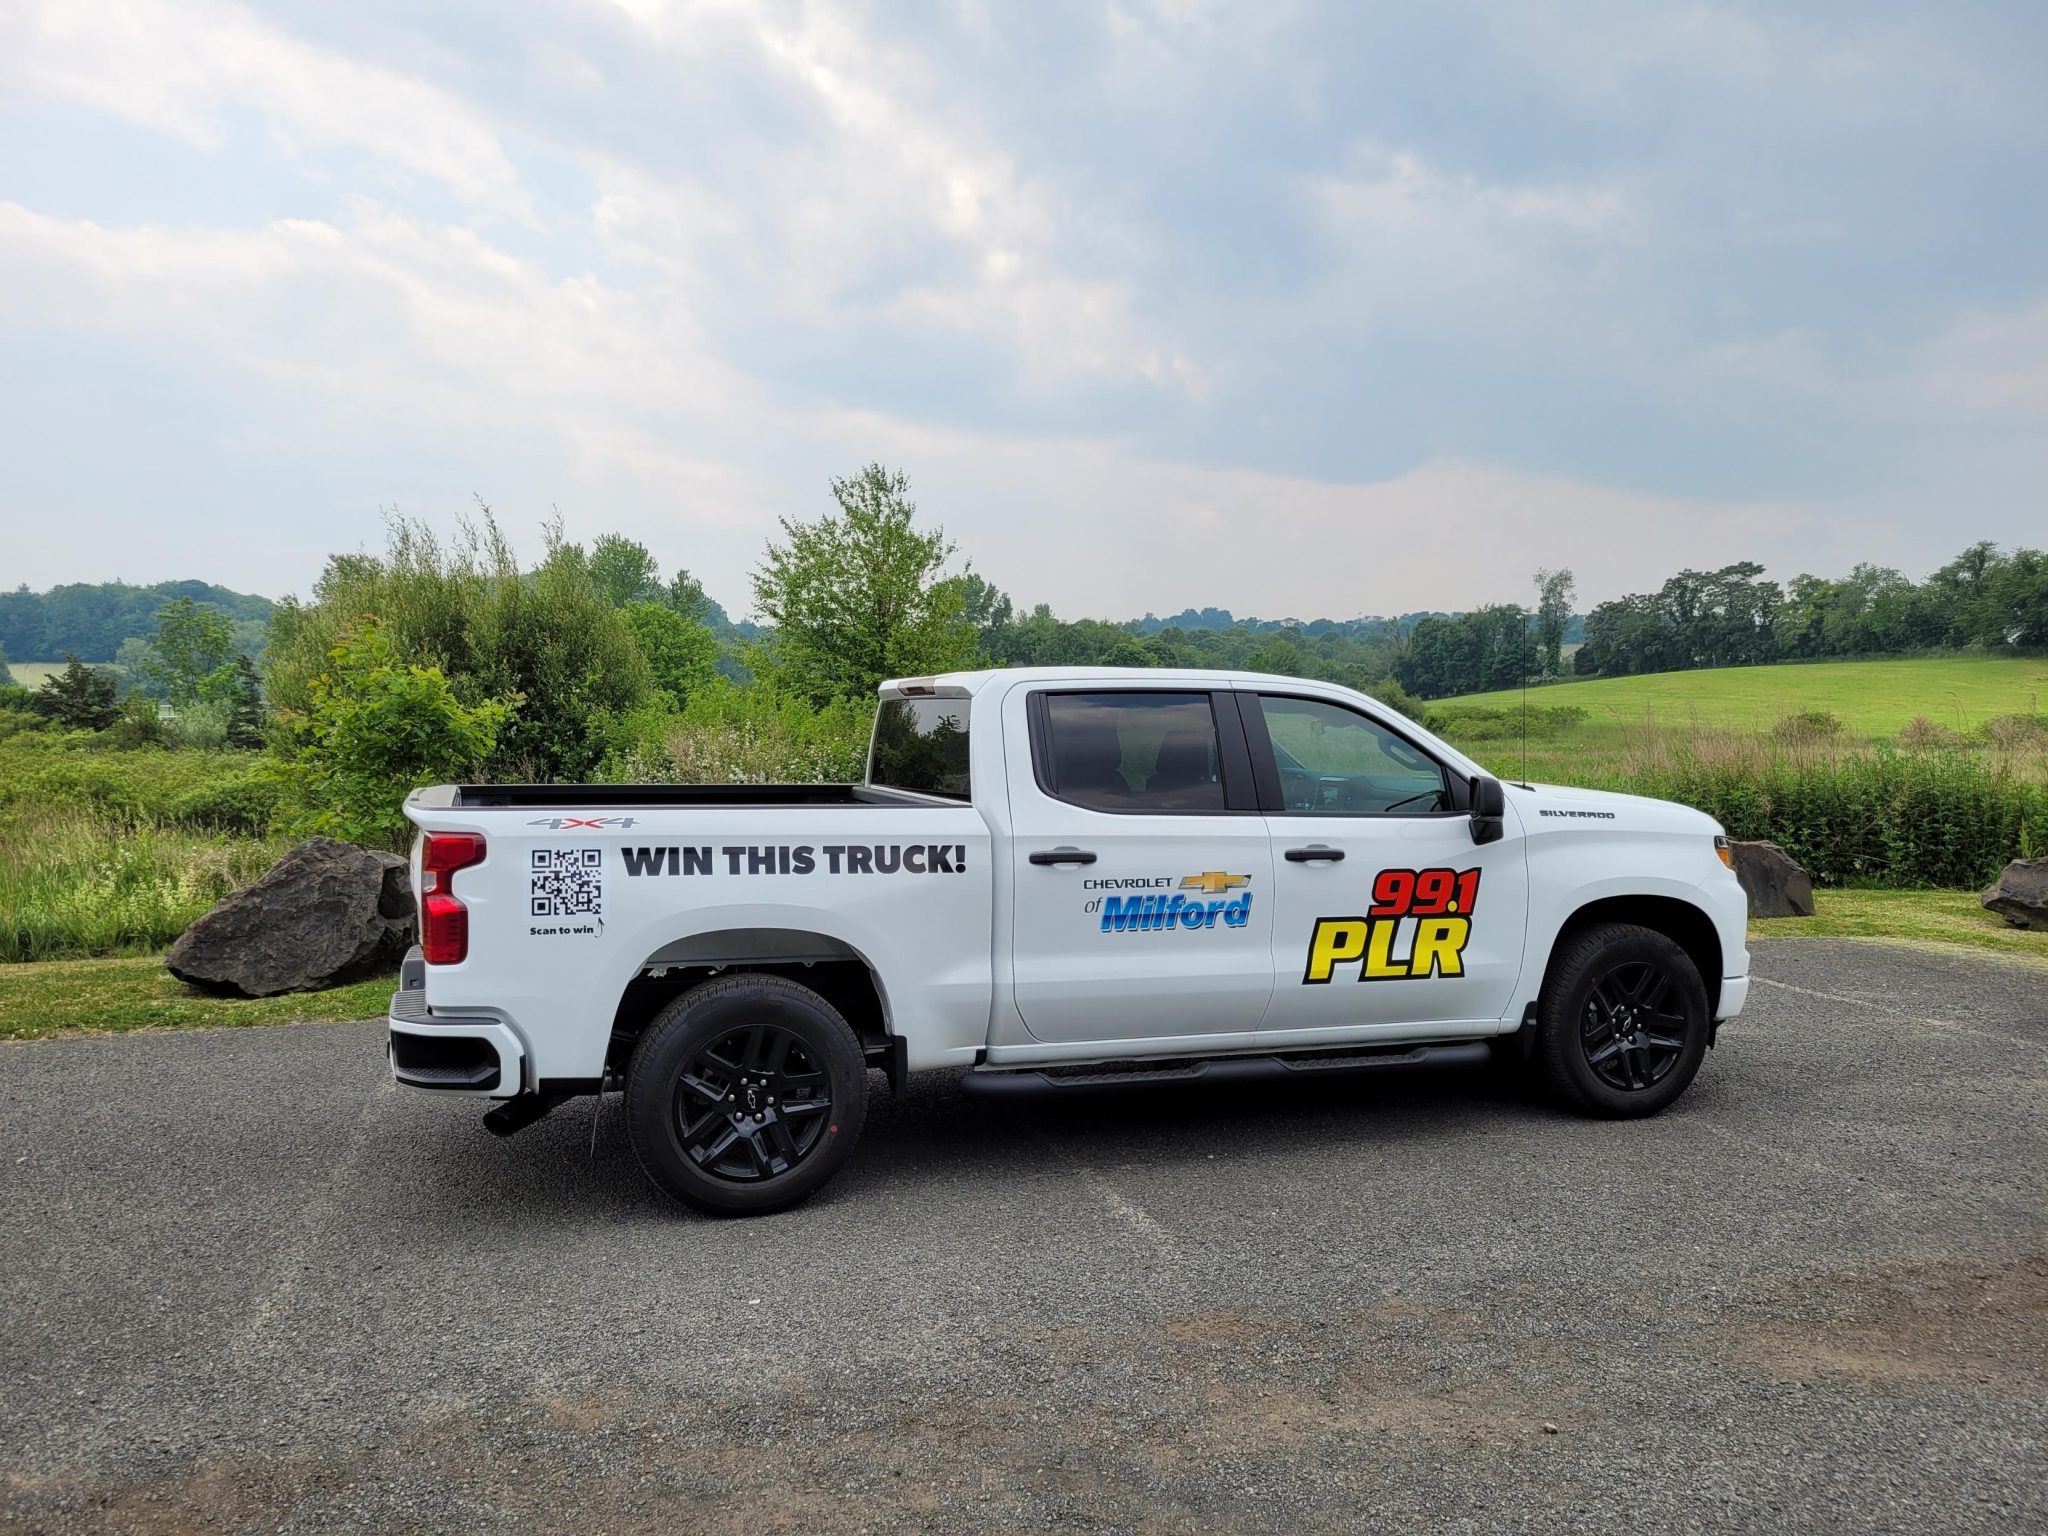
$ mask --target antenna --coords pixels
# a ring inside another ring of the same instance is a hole
[[[1525,647],[1523,652],[1524,658],[1522,689],[1522,768],[1521,781],[1522,787],[1527,788],[1529,783],[1528,758],[1529,754],[1529,676],[1528,659]],[[1527,632],[1525,618],[1525,638]]]

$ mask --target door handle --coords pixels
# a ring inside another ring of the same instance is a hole
[[[1062,847],[1051,850],[1033,851],[1027,857],[1032,865],[1053,866],[1068,864],[1088,865],[1098,861],[1095,852],[1069,847]]]
[[[1288,862],[1303,863],[1320,861],[1333,862],[1342,861],[1345,857],[1344,850],[1320,845],[1311,845],[1306,847],[1287,849],[1284,856]]]

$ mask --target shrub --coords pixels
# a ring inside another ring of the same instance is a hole
[[[1909,748],[1950,748],[1961,744],[1964,738],[1957,732],[1948,727],[1935,722],[1924,716],[1918,716],[1899,731],[1899,741]]]
[[[1377,701],[1418,723],[1424,723],[1426,707],[1423,702],[1410,693],[1394,678],[1390,676],[1364,690]]]
[[[402,809],[405,796],[417,785],[461,777],[489,756],[518,699],[488,700],[471,708],[460,703],[438,669],[394,664],[389,640],[376,622],[367,621],[345,634],[332,653],[332,668],[311,681],[306,713],[280,717],[287,750],[280,769],[292,792],[285,819],[295,833],[324,833],[370,844],[399,845],[408,832]]]
[[[284,799],[284,786],[277,778],[250,775],[225,779],[188,791],[171,802],[164,819],[171,824],[189,829],[261,837],[268,833]]]
[[[1987,743],[2002,750],[2024,749],[2048,742],[2048,716],[2022,713],[1997,716],[1982,722],[1978,732]]]
[[[1821,710],[1806,710],[1782,717],[1773,728],[1772,735],[1779,741],[1791,744],[1811,743],[1830,740],[1842,733],[1842,723],[1832,712]]]
[[[1499,741],[1520,740],[1526,730],[1531,740],[1553,740],[1570,734],[1586,721],[1588,711],[1579,705],[1512,707],[1454,705],[1428,707],[1422,718],[1426,727],[1454,742]]]
[[[694,695],[680,713],[646,710],[621,722],[603,777],[614,781],[676,783],[856,782],[864,777],[873,705],[842,700],[816,709],[804,700],[778,695],[764,685],[740,688],[722,680]]]

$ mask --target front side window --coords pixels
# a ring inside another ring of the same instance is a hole
[[[1331,703],[1306,699],[1263,695],[1258,699],[1279,772],[1284,811],[1297,814],[1366,815],[1431,814],[1451,809],[1445,777],[1439,765],[1412,744],[1363,715]]]
[[[1046,786],[1058,798],[1090,809],[1128,813],[1222,811],[1225,807],[1216,721],[1207,693],[1115,692],[1046,695],[1047,765],[1052,782]]]
[[[962,698],[890,698],[880,702],[874,729],[870,770],[870,784],[962,800],[971,800],[968,718],[969,700]]]

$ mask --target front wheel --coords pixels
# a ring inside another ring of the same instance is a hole
[[[1690,955],[1668,936],[1640,926],[1616,924],[1597,927],[1574,937],[1553,964],[1539,1003],[1539,1052],[1552,1088],[1568,1104],[1586,1113],[1619,1118],[1658,1113],[1682,1094],[1697,1072],[1705,1052],[1709,1027],[1706,989]]]
[[[706,982],[677,998],[648,1026],[633,1053],[625,1096],[630,1137],[645,1172],[671,1194],[714,1215],[763,1213],[792,1206],[826,1183],[849,1158],[864,1123],[867,1093],[866,1062],[858,1040],[840,1013],[813,990],[782,977],[743,973]]]

